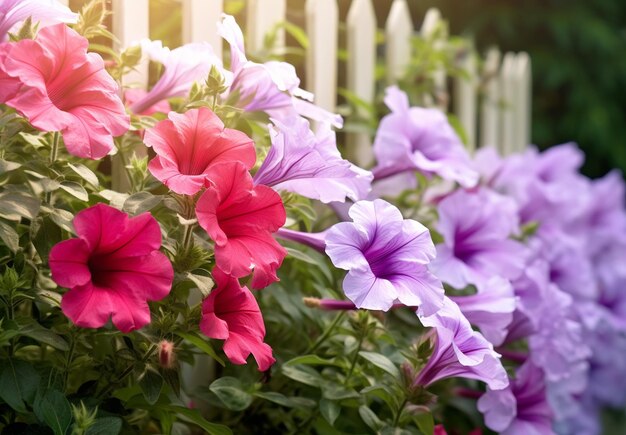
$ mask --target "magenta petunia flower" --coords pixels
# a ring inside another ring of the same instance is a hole
[[[143,53],[151,60],[159,63],[163,66],[164,70],[156,84],[143,96],[132,103],[129,107],[133,113],[142,114],[149,108],[162,101],[174,97],[183,96],[187,94],[194,82],[206,79],[211,67],[214,66],[224,74],[221,60],[215,54],[209,43],[189,43],[170,51],[168,47],[163,47],[161,41],[152,41],[145,39],[140,42]]]
[[[286,221],[286,213],[280,197],[272,188],[261,185],[253,186],[252,178],[243,165],[237,161],[213,165],[208,173],[208,178],[217,181],[209,186],[199,199],[196,206],[196,214],[200,225],[215,243],[215,258],[217,267],[224,272],[237,278],[253,274],[252,288],[263,288],[278,280],[276,273],[286,255],[286,250],[271,237]]]
[[[255,183],[271,186],[278,190],[285,190],[327,203],[335,201],[344,202],[347,197],[355,201],[365,198],[370,189],[372,177],[371,173],[355,166],[342,158],[337,148],[335,134],[327,124],[319,124],[316,135],[311,131],[305,118],[295,117],[284,123],[277,120],[272,120],[275,126],[270,128],[271,147],[263,163],[254,177]]]
[[[513,314],[516,307],[516,300],[513,289],[509,281],[497,276],[493,276],[481,285],[478,285],[478,292],[474,295],[450,297],[459,307],[461,311],[470,323],[478,327],[484,337],[494,345],[498,346],[502,344],[507,335],[507,328],[513,319]]]
[[[381,120],[374,143],[374,151],[378,165],[372,170],[376,179],[381,179],[404,172],[417,170],[427,175],[437,175],[444,179],[453,180],[465,187],[472,187],[477,184],[479,175],[472,167],[471,161],[460,139],[448,122],[444,113],[437,109],[432,108],[410,107],[407,95],[395,85],[386,89],[385,103],[392,111]]]
[[[144,141],[146,145],[153,148],[157,155],[149,164],[148,168],[154,176],[176,193],[192,195],[200,191],[206,184],[209,171],[216,164],[223,162],[241,162],[248,170],[255,164],[256,154],[252,140],[242,132],[224,127],[220,118],[207,108],[201,107],[181,114],[170,112],[168,119],[158,122],[155,127],[146,131]]]
[[[31,17],[34,22],[38,22],[40,27],[60,23],[76,23],[78,19],[78,14],[74,13],[67,7],[55,0],[3,0],[0,4],[0,42],[8,40],[8,32],[14,31],[17,24]]]
[[[428,361],[419,373],[414,381],[414,385],[427,387],[439,380],[450,377],[460,377],[479,380],[485,382],[491,389],[498,390],[505,388],[508,384],[508,376],[499,359],[500,355],[493,350],[493,345],[486,340],[480,333],[473,330],[468,320],[464,317],[459,308],[453,301],[445,296],[443,306],[436,314],[429,316],[425,316],[422,310],[417,311],[422,325],[434,328],[436,336],[433,351]]]
[[[518,231],[517,209],[513,201],[484,188],[474,191],[459,190],[445,198],[438,205],[439,219],[437,230],[444,236],[444,243],[437,245],[437,257],[431,265],[431,270],[443,281],[457,288],[462,288],[469,284],[477,284],[495,275],[508,279],[513,279],[520,275],[524,266],[525,249],[522,244],[509,238]]]
[[[275,361],[272,355],[272,348],[264,342],[265,330],[262,314],[254,297],[248,288],[240,286],[237,279],[215,268],[212,273],[215,280],[216,286],[202,304],[202,319],[200,323],[200,331],[210,338],[225,340],[223,350],[231,362],[235,364],[245,364],[248,357],[251,353],[257,362],[260,371],[267,371]]]
[[[326,252],[335,266],[348,271],[343,283],[343,289],[347,297],[359,308],[387,311],[396,300],[408,306],[419,306],[426,314],[434,314],[443,304],[443,288],[441,282],[428,271],[427,265],[435,257],[435,250],[428,229],[415,220],[404,220],[399,210],[385,201],[378,199],[373,201],[359,201],[350,208],[349,214],[354,222],[342,222],[335,225],[328,230],[325,237]]]
[[[105,70],[102,58],[96,53],[86,53],[89,41],[62,23],[41,29],[35,39],[3,44],[0,48],[0,76],[3,86],[0,90],[0,101],[17,110],[36,128],[43,131],[61,131],[67,150],[72,154],[82,158],[101,159],[114,148],[113,137],[126,133],[131,123],[117,92],[119,86]]]
[[[488,388],[478,401],[478,410],[484,414],[486,427],[503,435],[516,435],[520,434],[537,435],[548,435],[553,434],[553,414],[546,397],[546,386],[544,382],[542,370],[531,363],[527,362],[517,370],[515,379],[510,381],[508,388],[500,390],[493,390]]]
[[[148,212],[131,218],[127,214],[105,204],[97,204],[78,213],[73,222],[78,237],[60,242],[51,249],[49,260],[52,278],[58,285],[70,289],[63,295],[61,306],[63,313],[78,326],[90,328],[103,327],[112,316],[113,325],[125,333],[141,328],[150,322],[150,311],[147,300],[160,300],[169,294],[173,279],[173,268],[167,257],[159,251],[161,244],[161,232],[159,224]]]

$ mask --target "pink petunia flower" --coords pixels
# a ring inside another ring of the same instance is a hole
[[[237,279],[215,268],[212,273],[217,286],[203,302],[202,307],[202,318],[199,329],[207,336],[211,338],[225,340],[223,350],[232,363],[241,365],[246,363],[247,358],[251,353],[257,362],[260,371],[267,371],[275,361],[272,355],[272,348],[264,342],[265,328],[261,312],[255,298],[247,287],[241,287]]]
[[[215,164],[208,173],[209,179],[220,181],[207,188],[198,201],[196,207],[196,214],[200,225],[215,243],[215,253],[216,265],[224,272],[237,278],[246,276],[253,272],[252,287],[258,289],[277,281],[276,271],[281,265],[287,251],[273,239],[272,234],[285,224],[286,214],[280,196],[272,189],[263,185],[254,186],[250,175],[242,164],[237,162]]]
[[[97,159],[104,157],[114,148],[113,137],[121,135],[128,130],[130,122],[122,102],[117,94],[118,86],[111,76],[105,71],[102,58],[96,53],[87,53],[88,41],[63,23],[41,29],[35,40],[23,40],[16,43],[7,43],[0,46],[0,78],[3,84],[0,90],[0,101],[17,110],[36,128],[43,131],[61,131],[68,152],[79,157]]]
[[[89,328],[103,327],[111,316],[113,324],[124,333],[141,328],[150,322],[150,311],[147,300],[161,300],[169,294],[173,279],[173,268],[167,257],[159,251],[161,244],[161,230],[156,220],[147,212],[132,218],[127,214],[105,204],[98,204],[78,213],[74,219],[73,224],[79,237],[60,242],[53,247],[49,256],[49,263],[53,280],[60,286],[71,289],[63,295],[61,306],[63,313],[77,326]]]
[[[247,170],[255,164],[256,154],[252,140],[241,131],[225,128],[220,118],[207,108],[192,109],[182,114],[170,112],[167,120],[160,121],[154,128],[147,130],[144,139],[146,145],[153,148],[157,155],[149,164],[149,170],[158,179],[176,193],[192,195],[198,192],[205,186],[209,171],[214,165],[223,162],[241,162]]]
[[[124,96],[125,102],[128,107],[132,107],[135,103],[143,99],[149,93],[145,90],[137,88],[132,89],[128,89],[124,92]],[[158,112],[163,113],[168,113],[171,111],[171,107],[168,101],[165,99],[156,102],[142,111],[137,115],[144,115],[149,116],[154,114]]]

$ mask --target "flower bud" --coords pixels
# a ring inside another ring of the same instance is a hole
[[[174,350],[174,345],[171,341],[163,340],[159,343],[158,348],[159,348],[158,353],[159,363],[163,368],[170,369],[174,367],[176,360]]]

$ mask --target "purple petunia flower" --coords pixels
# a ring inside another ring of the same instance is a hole
[[[517,370],[516,378],[512,380],[507,388],[500,390],[489,389],[478,401],[478,409],[484,414],[487,427],[503,435],[546,435],[553,434],[552,425],[553,417],[552,412],[546,397],[546,388],[543,378],[543,371],[531,363],[527,362]]]
[[[310,130],[308,120],[296,116],[285,122],[272,119],[275,128],[270,127],[270,136],[272,145],[264,161],[254,177],[255,184],[262,184],[274,187],[277,190],[285,190],[327,203],[335,201],[345,202],[346,197],[356,201],[365,198],[371,187],[372,174],[352,164],[342,158],[337,148],[335,134],[327,124],[319,124],[316,135]]]
[[[438,206],[439,218],[437,229],[444,237],[444,243],[437,245],[437,258],[431,265],[431,270],[443,281],[457,288],[462,288],[469,284],[478,284],[492,276],[498,276],[509,279],[513,279],[520,275],[524,265],[525,249],[522,244],[508,237],[518,232],[517,210],[515,205],[511,200],[485,188],[474,191],[458,190],[441,201]]]
[[[0,42],[6,41],[8,37],[8,33],[12,31],[17,24],[31,17],[34,23],[39,21],[40,27],[60,23],[76,23],[78,19],[78,14],[72,12],[68,7],[61,4],[55,0],[3,0],[0,4]]]
[[[460,139],[449,123],[444,113],[437,109],[410,107],[407,95],[395,85],[386,89],[385,103],[392,111],[381,120],[374,143],[374,151],[378,165],[373,170],[376,179],[381,179],[403,172],[417,170],[429,176],[435,174],[442,178],[458,182],[465,187],[474,187],[478,180],[478,174],[471,166],[471,161]]]
[[[418,310],[418,315],[422,324],[427,327],[434,327],[436,336],[433,351],[428,361],[419,373],[414,381],[414,385],[420,385],[426,387],[441,379],[449,377],[460,377],[479,380],[485,382],[491,389],[498,390],[505,388],[508,384],[508,378],[506,372],[499,359],[500,355],[493,350],[493,345],[484,338],[480,333],[473,330],[468,320],[464,317],[456,303],[444,296],[444,305],[435,315],[425,316],[422,310]]]
[[[359,201],[350,208],[349,215],[354,222],[342,222],[335,225],[328,230],[325,238],[327,254],[335,266],[348,271],[343,283],[343,289],[347,297],[359,308],[388,311],[396,300],[408,306],[419,306],[427,316],[433,314],[443,305],[443,288],[441,282],[427,270],[427,265],[435,257],[435,249],[427,228],[413,220],[404,220],[399,210],[385,201],[378,199],[373,201]]]
[[[470,323],[478,327],[485,338],[496,346],[502,344],[507,334],[507,328],[512,321],[516,305],[516,300],[513,289],[509,281],[498,276],[494,276],[479,286],[476,294],[466,296],[450,297],[459,307],[464,315]]]

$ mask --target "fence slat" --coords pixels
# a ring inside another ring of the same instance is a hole
[[[68,6],[69,8],[69,0],[57,0],[58,2],[59,3],[65,6]]]
[[[334,112],[336,108],[337,82],[337,55],[338,33],[338,9],[336,0],[306,0],[306,28],[309,40],[309,46],[306,59],[306,89],[314,93],[316,104],[325,109]]]
[[[118,50],[126,47],[133,43],[149,36],[149,4],[148,0],[113,0],[112,5],[113,14],[112,31],[120,42],[114,48]],[[122,160],[116,155],[112,160],[112,189],[122,192],[126,192],[130,186]],[[124,77],[124,85],[131,84],[144,88],[148,85],[148,65],[147,58],[146,57],[136,68],[136,70],[129,73]],[[141,145],[135,149],[135,154],[139,157],[145,157],[147,153],[145,146]]]
[[[208,42],[212,47],[216,55],[221,59],[222,53],[222,40],[217,31],[217,24],[223,11],[223,0],[183,0],[182,5],[182,29],[183,43],[200,42]]]
[[[515,108],[516,104],[515,97],[515,89],[516,85],[515,76],[515,71],[516,57],[515,53],[507,52],[503,59],[500,75],[500,92],[502,104],[500,106],[500,136],[499,149],[502,155],[509,155],[514,151],[516,131],[515,116]]]
[[[444,26],[441,14],[438,9],[433,7],[428,9],[425,15],[420,31],[423,38],[434,38],[433,43],[434,48],[438,49],[442,47],[447,37],[447,32]],[[441,68],[433,73],[433,77],[437,101],[426,101],[430,105],[435,105],[445,111],[446,111],[448,103],[446,84],[446,73],[445,69]],[[435,35],[437,31],[442,33],[435,38]]]
[[[254,52],[262,49],[265,36],[276,24],[285,21],[286,17],[286,0],[248,0],[247,5],[247,28],[246,49]],[[284,29],[278,29],[276,44],[279,47],[283,47],[285,43]]]
[[[466,72],[467,76],[455,78],[454,91],[455,113],[459,120],[467,136],[467,149],[474,150],[476,146],[477,108],[477,91],[476,86],[477,82],[476,59],[471,50],[460,62],[461,68]]]
[[[531,94],[532,80],[531,63],[529,55],[524,52],[519,52],[516,57],[515,71],[516,85],[516,94],[515,98],[516,106],[516,143],[513,150],[516,152],[522,152],[531,142]]]
[[[480,147],[497,147],[499,142],[499,102],[500,98],[499,79],[500,62],[501,56],[498,49],[492,48],[487,53],[482,73],[485,80],[484,92],[482,98],[480,114]]]
[[[386,45],[385,50],[386,57],[387,77],[388,84],[394,83],[402,78],[410,61],[411,53],[411,37],[413,33],[413,25],[409,8],[406,0],[394,0],[385,26],[385,41]]]
[[[370,0],[354,0],[348,13],[347,20],[347,50],[349,55],[347,65],[347,88],[359,98],[368,104],[374,101],[375,79],[376,43],[375,39],[376,31],[376,19],[374,9]],[[349,133],[347,137],[347,148],[349,156],[354,162],[361,166],[368,167],[373,161],[373,154],[370,135],[366,133]]]

